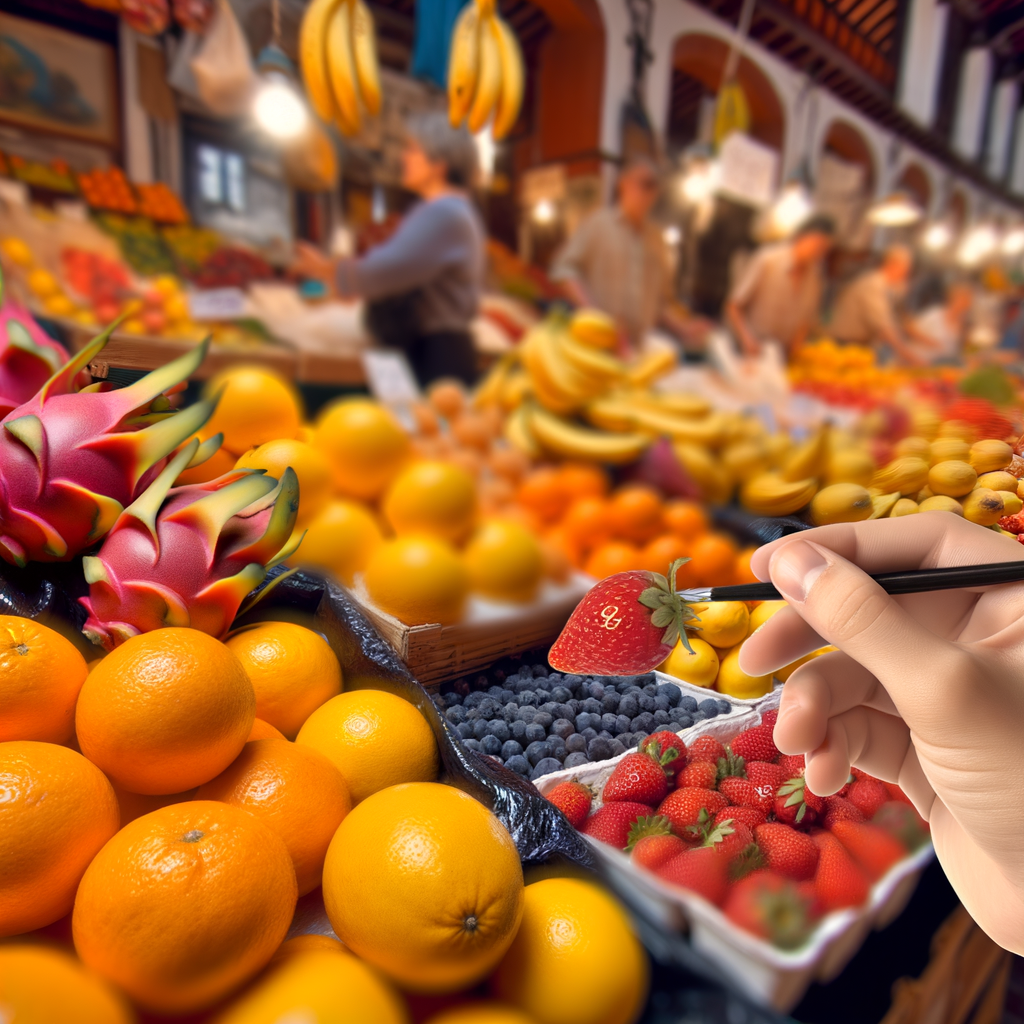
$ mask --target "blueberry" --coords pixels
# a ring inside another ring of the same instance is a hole
[[[615,757],[625,753],[628,748],[618,739],[614,739],[611,743],[611,756]]]
[[[626,715],[620,714],[615,717],[615,726],[610,730],[617,736],[629,732],[631,728],[631,721]]]
[[[518,720],[528,724],[532,722],[537,711],[531,706],[521,706],[517,715]]]
[[[528,725],[526,729],[526,738],[528,743],[543,741],[546,737],[546,730],[535,722]]]
[[[605,686],[600,682],[592,682],[589,687],[589,692],[591,697],[600,700],[604,697],[606,690]]]
[[[604,722],[604,716],[596,713],[590,716],[590,726],[599,731],[608,727]]]
[[[506,760],[505,767],[522,776],[528,777],[531,770],[531,765],[524,755],[516,755]]]
[[[648,733],[652,731],[654,727],[654,717],[652,713],[646,712],[642,712],[632,720],[631,727],[633,731]]]
[[[649,679],[651,680],[640,684],[643,692],[653,697],[657,691],[657,684],[654,683],[653,679]],[[643,679],[648,679],[648,677],[644,675]]]
[[[463,743],[466,748],[475,752],[480,752],[480,743],[476,739],[470,738],[464,740]]]
[[[585,738],[579,733],[574,733],[567,737],[565,742],[566,750],[570,753],[584,752],[586,750],[587,742]]]
[[[543,704],[548,702],[552,699],[550,690],[543,688],[536,688],[535,691],[538,698],[538,704]]]
[[[655,699],[651,696],[643,693],[638,700],[638,704],[641,712],[653,713],[656,708]]]
[[[489,728],[489,723],[486,719],[480,718],[473,722],[473,739],[482,740],[484,736],[488,734]]]
[[[539,708],[539,712],[549,714],[554,719],[561,716],[557,713],[561,705],[552,701],[548,701]]]
[[[573,722],[564,718],[560,718],[553,721],[550,731],[551,734],[566,739],[576,731]]]
[[[582,702],[574,697],[565,703],[572,711],[572,717],[580,713],[582,709]]]
[[[564,762],[564,768],[569,769],[573,769],[581,767],[589,763],[589,759],[585,753],[574,751],[567,755]]]
[[[552,757],[546,757],[537,763],[530,775],[531,781],[535,781],[541,777],[561,770],[562,766],[560,761]]]
[[[669,711],[672,705],[670,703],[667,697],[659,696],[654,697],[654,711]]]
[[[683,694],[680,699],[678,706],[681,710],[691,714],[698,710],[698,701],[692,696],[687,694]]]
[[[457,725],[456,729],[461,738],[466,739],[472,738],[474,734],[474,730],[473,723],[468,722],[464,722]]]
[[[526,747],[525,754],[526,758],[532,765],[536,765],[540,760],[550,755],[550,746],[545,742],[541,741],[539,742],[532,742]]]
[[[511,758],[518,755],[522,755],[523,749],[522,745],[515,740],[511,739],[502,744],[500,755],[503,761],[507,761]]]
[[[563,703],[571,699],[572,695],[571,691],[563,685],[560,685],[553,688],[551,692],[551,699],[559,703]]]
[[[662,683],[657,685],[656,692],[656,697],[663,697],[669,701],[670,706],[674,707],[678,705],[682,694],[680,689],[675,683]]]
[[[616,734],[619,732],[616,715],[610,713],[606,713],[601,717],[602,729],[612,734]]]
[[[635,696],[631,695],[626,695],[621,699],[618,710],[619,714],[631,718],[635,718],[640,712],[639,704]]]
[[[560,761],[564,761],[567,752],[564,741],[557,737],[552,737],[547,741],[549,750],[551,756]]]
[[[605,713],[616,713],[621,700],[620,695],[613,690],[607,690],[601,701],[602,708]]]
[[[515,721],[520,710],[518,704],[513,702],[505,705],[502,709],[501,714],[502,719],[511,726],[511,724]]]
[[[500,711],[501,705],[491,697],[487,697],[477,708],[482,716],[488,719],[494,718]]]
[[[575,729],[580,732],[589,726],[589,714],[582,712],[576,716],[574,720]]]
[[[485,692],[494,699],[500,700],[502,688],[497,685],[492,685],[487,687]]]
[[[543,664],[536,664],[531,667],[532,674],[534,678],[543,678],[547,677],[549,670],[548,666]]]
[[[447,709],[446,717],[451,724],[458,725],[466,720],[466,713],[464,708],[459,705],[455,705]]]
[[[592,697],[587,697],[582,704],[582,711],[589,713],[601,713],[603,709],[600,701]]]
[[[688,728],[693,724],[693,720],[691,714],[682,710],[681,708],[674,708],[670,714],[670,720],[677,730]]]
[[[704,712],[707,718],[713,718],[718,716],[719,710],[718,701],[713,698],[709,698],[700,701],[698,707],[700,711]]]
[[[554,687],[561,684],[563,680],[563,674],[549,670],[547,678],[549,687]]]
[[[478,691],[476,691],[469,694],[464,700],[464,706],[468,708],[476,708],[487,699],[488,699],[486,694]]]
[[[501,692],[500,697],[495,699],[499,699],[501,704],[506,705],[516,701],[516,695],[514,691],[510,689],[502,689]]]
[[[643,690],[632,681],[627,680],[622,685],[621,692],[623,696],[631,695],[638,698],[643,694]]]
[[[692,715],[692,723],[696,724],[707,719],[707,715],[702,711],[699,710]]]
[[[573,722],[578,711],[578,708],[574,709],[570,703],[560,703],[555,706],[555,710],[551,712],[555,720],[562,719],[566,719]]]
[[[589,745],[589,742],[597,737],[597,730],[588,727],[579,733]]]
[[[512,738],[522,744],[526,742],[527,723],[517,720],[511,724],[510,729]]]
[[[521,706],[536,706],[541,703],[535,691],[531,690],[524,690],[519,695],[519,702]]]
[[[583,681],[583,677],[575,674],[569,674],[562,677],[562,684],[568,688],[572,688],[579,685]]]
[[[493,756],[499,756],[502,749],[502,742],[495,735],[486,735],[480,742],[480,750],[484,753]]]
[[[549,712],[539,711],[534,715],[533,725],[539,725],[546,733],[550,728],[554,720],[553,716]]]
[[[670,716],[668,711],[658,710],[653,713],[654,715],[655,724],[659,727],[667,726],[670,722]]]
[[[733,706],[729,701],[722,699],[718,699],[717,702],[719,709],[719,714],[729,714],[733,711]]]
[[[488,724],[488,732],[499,740],[501,744],[509,739],[511,735],[508,724],[502,719],[493,719]]]
[[[513,688],[517,694],[521,694],[532,689],[532,678],[528,676],[522,676],[517,679]]]
[[[592,760],[597,761],[606,760],[612,756],[612,750],[611,741],[599,736],[588,743],[587,751],[588,757]]]
[[[461,695],[454,691],[447,692],[443,698],[446,706],[449,707],[462,704],[463,700]]]

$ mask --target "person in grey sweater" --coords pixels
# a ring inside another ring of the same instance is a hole
[[[476,146],[466,129],[452,129],[444,112],[433,112],[412,117],[407,127],[408,139],[403,155],[403,186],[421,197],[388,241],[374,248],[361,258],[332,261],[309,243],[297,243],[292,270],[297,276],[322,280],[341,298],[363,298],[366,302],[366,325],[380,344],[404,351],[422,387],[441,377],[455,377],[470,385],[476,378],[476,358],[469,327],[476,314],[484,277],[485,231],[469,195],[477,170]]]

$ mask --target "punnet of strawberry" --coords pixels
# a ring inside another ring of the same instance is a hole
[[[897,785],[880,781],[856,768],[839,794],[821,799],[804,784],[804,756],[781,755],[772,738],[777,711],[768,711],[760,724],[741,732],[726,745],[711,736],[701,736],[687,745],[680,736],[667,731],[651,735],[616,764],[600,792],[575,780],[559,784],[546,795],[583,834],[628,853],[635,867],[653,873],[663,882],[692,892],[719,908],[733,924],[781,948],[794,949],[804,944],[823,914],[866,903],[872,886],[897,863],[928,841],[928,826]]]

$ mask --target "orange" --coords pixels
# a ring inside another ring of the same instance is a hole
[[[493,969],[515,937],[523,911],[523,876],[516,847],[503,825],[484,805],[456,788],[434,783],[412,783],[381,790],[360,804],[343,822],[332,841],[325,861],[323,891],[325,908],[336,934],[352,951],[403,986],[416,991],[443,992],[459,990],[477,982]]]
[[[354,803],[359,803],[377,791],[399,783],[434,781],[439,773],[439,757],[435,737],[425,718],[413,704],[387,691],[365,689],[342,694],[329,701],[310,716],[296,738],[297,745],[309,747],[325,755],[342,773]]]
[[[377,607],[408,625],[435,623],[446,625],[458,622],[462,615],[469,584],[468,573],[457,552],[442,540],[428,537],[410,536],[383,543],[372,555],[364,573],[364,583],[369,597]]]
[[[403,1001],[397,992],[371,967],[345,952],[326,949],[311,949],[287,958],[213,1019],[213,1024],[369,1024],[408,1024],[409,1016]]]
[[[256,702],[253,687],[236,655],[225,645],[197,629],[171,627],[133,637],[105,657],[89,675],[80,692],[76,713],[76,733],[83,753],[120,786],[132,792],[150,795],[182,792],[209,780],[223,770],[239,754],[254,723]]]
[[[296,529],[304,529],[323,509],[330,497],[333,483],[331,465],[323,452],[302,441],[286,438],[280,438],[265,443],[242,454],[236,462],[236,468],[264,469],[269,476],[280,480],[285,470],[290,466],[297,476],[299,485],[299,507],[296,522]]]
[[[362,503],[341,499],[336,499],[329,502],[310,523],[300,547],[290,561],[294,564],[312,569],[326,570],[347,586],[351,586],[356,574],[364,570],[369,559],[383,539],[380,527],[371,512]]]
[[[734,581],[738,584],[759,582],[756,576],[751,570],[750,565],[752,557],[757,550],[757,546],[749,546],[742,549],[737,556],[734,567]]]
[[[735,541],[721,533],[709,533],[697,538],[690,546],[688,553],[691,559],[689,565],[698,586],[729,585],[733,579],[737,550]]]
[[[211,398],[220,394],[217,407],[202,432],[207,438],[221,431],[224,435],[223,447],[237,456],[249,449],[278,438],[293,438],[299,434],[302,424],[302,411],[300,399],[290,385],[277,375],[259,366],[235,365],[215,375],[205,386],[204,395]]]
[[[540,544],[544,567],[544,575],[556,583],[563,584],[568,581],[574,566],[573,562],[566,553],[565,549],[559,546],[548,537],[541,539]]]
[[[217,478],[231,471],[234,467],[237,457],[222,446],[207,460],[194,468],[185,470],[176,478],[175,486],[203,483]],[[196,436],[205,441],[210,435],[204,432]]]
[[[686,540],[690,541],[708,531],[709,526],[709,520],[703,507],[697,502],[682,500],[674,500],[666,503],[663,510],[663,517],[665,526],[669,531]]]
[[[690,606],[692,612],[698,617],[696,621],[688,623],[688,627],[697,633],[706,642],[719,649],[727,649],[739,644],[750,634],[750,615],[747,606],[742,602],[717,601],[706,603],[695,603]]]
[[[19,934],[50,924],[69,912],[80,878],[95,854],[118,829],[118,805],[113,789],[99,769],[80,754],[66,747],[34,741],[8,741],[0,744],[0,937]]]
[[[131,821],[160,808],[193,799],[197,789],[191,789],[181,793],[160,795],[145,795],[132,793],[119,787],[115,783],[113,787],[119,809],[119,827],[123,827]]]
[[[343,944],[335,937],[323,934],[313,933],[304,933],[285,940],[273,955],[270,965],[272,967],[298,954],[313,951],[347,952]]]
[[[246,741],[248,742],[259,739],[275,738],[286,739],[283,733],[274,726],[269,723],[264,721],[257,717],[254,720],[253,726]]]
[[[264,739],[247,743],[241,754],[223,773],[199,788],[195,799],[221,801],[238,806],[256,815],[281,837],[289,851],[295,869],[299,895],[305,895],[320,884],[324,858],[331,838],[352,805],[347,786],[338,769],[322,754],[308,746],[298,746],[283,739]]]
[[[632,930],[627,914],[611,895],[594,883],[572,878],[549,878],[526,886],[523,922],[515,939],[491,981],[494,994],[529,1013],[539,1024],[634,1024],[646,1000],[649,974],[646,954]],[[566,985],[566,978],[586,978],[586,984]]]
[[[446,1010],[428,1019],[427,1024],[536,1024],[536,1020],[521,1010],[508,1004],[494,1001],[481,1001],[462,1005]]]
[[[0,741],[19,739],[63,743],[73,735],[75,701],[88,673],[86,661],[73,644],[55,631],[30,619],[0,614]]]
[[[135,1016],[118,992],[105,981],[86,969],[68,953],[37,944],[20,943],[0,946],[0,1008],[4,1012],[3,1020],[16,1024],[59,1024],[64,1021],[79,1024],[133,1024]]]
[[[598,579],[602,579],[606,577],[617,573],[640,568],[641,555],[639,549],[632,545],[621,541],[612,541],[596,549],[585,562],[583,568],[586,573]]]
[[[578,544],[566,531],[562,526],[557,526],[544,531],[542,538],[545,547],[557,552],[572,566],[580,566],[583,561],[583,552]]]
[[[476,484],[472,475],[463,468],[447,462],[424,461],[412,465],[403,471],[392,483],[382,503],[382,511],[385,519],[398,536],[413,534],[435,536],[453,543],[460,543],[472,529],[476,513]]]
[[[645,545],[641,551],[639,567],[654,572],[660,573],[667,576],[671,563],[677,559],[687,557],[688,551],[686,541],[671,532],[659,536]]]
[[[654,489],[645,485],[635,484],[621,488],[610,500],[609,515],[615,536],[636,543],[645,543],[663,531],[662,509],[660,496]]]
[[[517,494],[517,501],[527,509],[535,514],[544,522],[553,522],[562,516],[575,496],[565,490],[562,478],[558,470],[552,467],[541,467],[530,472],[520,484]]]
[[[321,412],[317,422],[316,446],[322,450],[332,464],[335,489],[342,495],[367,500],[377,499],[409,457],[410,438],[392,413],[374,401],[363,398],[347,398],[330,405]]]
[[[559,478],[563,491],[574,498],[587,497],[605,497],[610,489],[610,482],[606,471],[601,467],[592,463],[569,462],[562,465],[558,471]]]
[[[216,801],[192,801],[158,809],[126,825],[95,857],[82,879],[75,901],[72,928],[76,950],[86,965],[121,988],[138,1004],[161,1013],[186,1013],[212,1004],[265,966],[284,938],[297,900],[296,877],[287,848],[279,836],[253,813]]]
[[[321,634],[294,623],[284,622],[265,622],[240,629],[226,641],[226,646],[239,660],[255,691],[256,717],[272,725],[291,740],[311,712],[342,690],[342,673],[336,655]]]
[[[465,448],[475,449],[486,455],[489,450],[492,439],[492,431],[487,418],[478,412],[464,412],[451,422],[450,427],[452,437],[456,443]]]
[[[489,466],[496,475],[509,481],[514,484],[518,484],[531,468],[529,458],[523,452],[511,447],[495,448],[491,454],[488,461]]]
[[[465,387],[461,382],[448,378],[438,379],[428,388],[428,400],[438,414],[450,420],[458,416],[464,409],[467,403]]]
[[[560,526],[578,545],[583,551],[590,551],[610,541],[612,537],[612,527],[609,511],[609,504],[604,498],[591,496],[576,499],[572,504],[561,521]]]
[[[517,523],[500,520],[493,520],[483,524],[470,539],[463,556],[468,573],[471,590],[493,600],[527,604],[535,598],[544,573],[544,555],[540,544],[535,535]]]

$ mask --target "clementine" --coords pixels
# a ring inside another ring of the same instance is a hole
[[[449,378],[442,378],[431,384],[428,390],[428,401],[438,414],[450,420],[455,418],[465,409],[467,402],[465,387],[460,381]]]
[[[591,576],[600,579],[617,573],[640,568],[641,551],[633,545],[622,541],[613,541],[597,548],[586,560],[583,567],[584,571]]]
[[[484,523],[475,531],[463,554],[471,589],[475,592],[493,600],[520,603],[528,603],[534,599],[544,574],[544,556],[539,542],[534,534],[518,524],[500,519],[495,519]]]
[[[575,496],[565,491],[562,478],[557,469],[549,466],[539,468],[530,472],[521,483],[517,492],[517,499],[519,503],[539,517],[541,521],[550,523],[561,518]]]
[[[397,535],[428,535],[455,543],[463,541],[472,528],[476,515],[477,492],[473,476],[463,468],[448,462],[424,461],[413,464],[399,474],[388,489],[382,504],[383,516]]]
[[[674,500],[666,503],[663,510],[664,526],[671,532],[687,541],[691,541],[707,531],[709,527],[708,517],[703,507],[697,502],[682,500]]]
[[[462,616],[469,585],[469,577],[464,563],[452,546],[437,538],[410,536],[385,542],[371,556],[364,575],[364,582],[368,596],[377,607],[408,625],[435,623],[446,625],[457,622]]]
[[[322,451],[302,441],[285,437],[269,441],[242,454],[235,464],[235,468],[264,469],[268,475],[280,480],[286,468],[291,467],[298,478],[300,499],[296,522],[296,529],[305,529],[324,507],[330,498],[333,484],[331,464]]]
[[[641,549],[639,567],[650,571],[667,575],[671,563],[677,559],[687,557],[687,542],[674,533],[667,533],[659,536],[651,541]]]
[[[286,739],[283,733],[273,725],[258,718],[255,718],[247,740],[249,742],[260,739],[277,738],[282,739]]]
[[[732,583],[737,553],[737,546],[731,538],[721,533],[711,532],[698,537],[689,547],[688,553],[691,560],[688,566],[693,575],[698,586],[726,585]]]
[[[750,567],[751,560],[758,547],[754,546],[749,546],[742,549],[739,553],[736,558],[734,569],[734,581],[738,584],[758,582],[756,575],[753,573]]]
[[[576,499],[569,508],[561,521],[560,526],[575,542],[581,550],[588,552],[612,540],[612,527],[608,501],[603,498],[590,496]]]
[[[592,497],[599,498],[608,495],[610,484],[607,472],[599,465],[592,463],[568,462],[560,466],[558,472],[561,485],[564,492],[575,497]]]
[[[202,432],[207,437],[219,432],[224,434],[223,448],[237,456],[247,450],[277,438],[294,438],[299,434],[302,422],[301,402],[292,387],[277,375],[260,366],[235,365],[219,373],[209,380],[204,389],[204,396],[211,397],[220,394],[217,407]]]
[[[663,531],[662,505],[659,493],[647,485],[633,484],[622,488],[612,496],[609,506],[609,517],[615,536],[634,543],[645,543]]]
[[[304,933],[292,937],[285,940],[273,955],[269,966],[273,967],[285,960],[302,953],[325,950],[344,953],[348,952],[340,941],[335,937],[329,935],[317,933]]]
[[[310,523],[300,547],[291,560],[293,564],[314,569],[327,570],[346,586],[351,586],[355,575],[363,571],[370,558],[383,539],[380,526],[367,507],[361,503],[342,499],[336,499],[329,502]]]
[[[377,499],[409,457],[410,438],[392,413],[374,401],[364,398],[347,398],[334,403],[321,412],[317,423],[316,446],[322,450],[332,464],[335,490],[342,495],[367,500]]]
[[[284,938],[294,911],[298,891],[291,859],[283,840],[259,818],[240,808],[213,801],[192,801],[155,810],[124,827],[93,860],[82,879],[75,901],[72,924],[75,947],[84,964],[120,987],[138,1004],[161,1013],[186,1013],[212,1004],[265,966]]]

